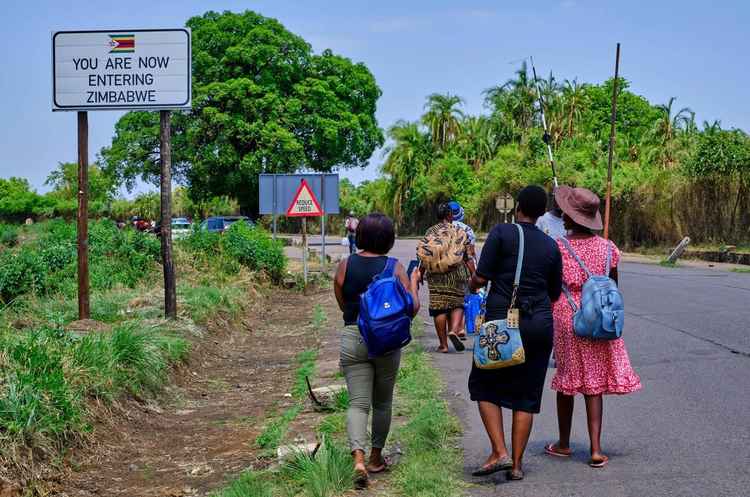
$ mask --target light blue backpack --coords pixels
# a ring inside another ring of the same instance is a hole
[[[561,242],[586,273],[587,279],[582,288],[581,305],[580,309],[576,305],[567,287],[563,285],[562,289],[574,313],[573,322],[574,331],[577,336],[597,340],[609,340],[621,338],[624,322],[624,301],[616,282],[609,277],[609,270],[611,263],[611,245],[608,241],[606,264],[607,275],[593,275],[574,251],[567,238],[560,238]]]

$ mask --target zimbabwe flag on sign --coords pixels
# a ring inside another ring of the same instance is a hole
[[[110,53],[133,53],[135,50],[135,38],[134,34],[122,34],[114,35],[110,34],[110,40],[109,44],[111,48]]]

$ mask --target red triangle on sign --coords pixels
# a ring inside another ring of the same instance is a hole
[[[315,196],[305,179],[302,179],[299,188],[296,193],[292,202],[288,208],[286,215],[293,217],[318,216],[322,216],[323,212]]]

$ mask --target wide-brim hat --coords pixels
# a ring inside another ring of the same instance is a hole
[[[555,191],[555,199],[560,209],[576,223],[592,230],[599,230],[603,229],[603,224],[601,215],[599,211],[600,199],[596,194],[585,188],[572,188],[568,186],[560,186]]]

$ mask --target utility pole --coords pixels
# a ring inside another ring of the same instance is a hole
[[[613,87],[611,110],[611,126],[609,143],[608,166],[606,194],[605,202],[604,231],[603,235],[605,239],[609,239],[609,230],[611,207],[612,175],[614,147],[615,145],[616,123],[616,116],[619,72],[620,50],[620,43],[617,43],[616,52],[615,73]]]

